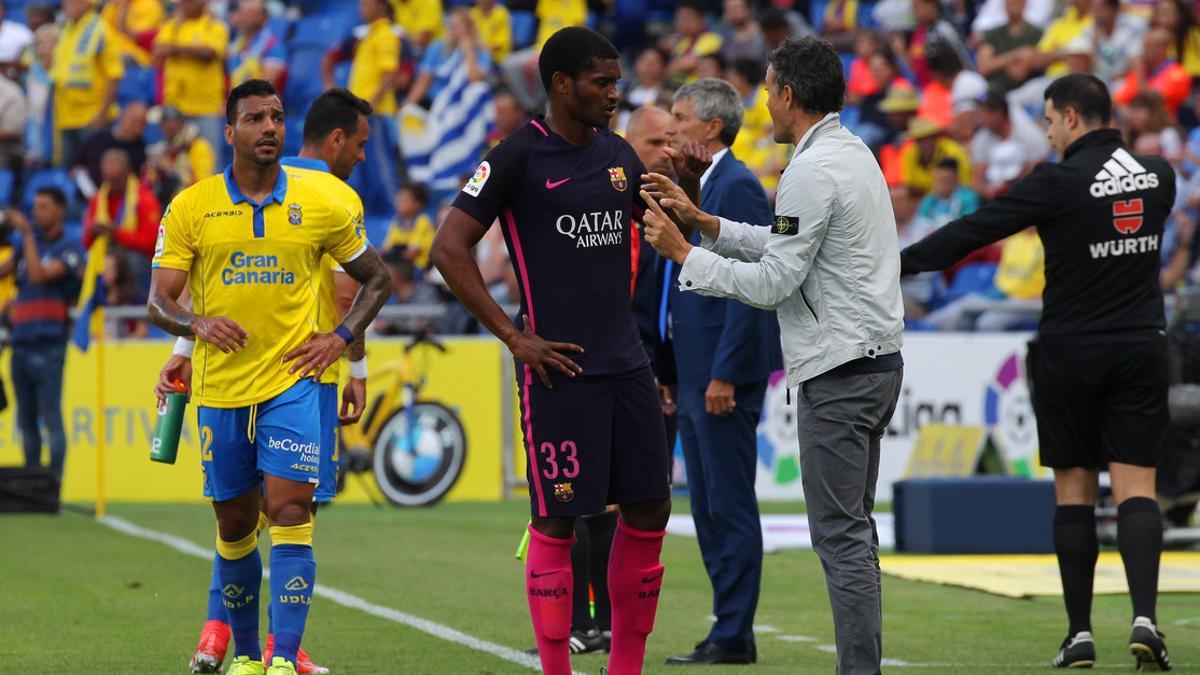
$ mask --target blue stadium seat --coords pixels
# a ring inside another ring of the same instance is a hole
[[[288,44],[289,50],[303,47],[314,48],[320,48],[323,52],[330,45],[337,44],[347,37],[358,21],[357,12],[349,12],[344,11],[336,13],[325,13],[305,16],[297,21]]]
[[[40,170],[31,174],[25,183],[21,205],[26,212],[30,211],[37,190],[44,187],[56,187],[60,189],[66,194],[69,204],[73,207],[78,207],[80,201],[77,196],[77,188],[64,170],[55,168]]]
[[[364,224],[369,241],[377,248],[381,248],[386,238],[389,226],[392,219],[392,215],[367,215]]]
[[[9,169],[0,169],[0,209],[7,207],[10,203],[13,191],[15,179],[14,173]]]
[[[934,307],[941,307],[955,300],[974,294],[981,294],[996,297],[997,293],[993,282],[998,265],[994,263],[970,263],[959,269],[949,286],[929,303]]]
[[[536,38],[537,26],[536,16],[530,11],[513,11],[510,15],[511,27],[514,50],[519,50],[531,46]]]
[[[123,106],[131,102],[139,101],[148,105],[153,104],[155,96],[156,84],[155,72],[153,68],[144,68],[136,67],[126,67],[124,76],[118,85],[117,98],[118,104]]]
[[[296,45],[291,50],[289,56],[289,76],[283,94],[283,102],[289,114],[294,114],[295,110],[305,107],[322,92],[322,83],[320,75],[320,64],[326,48],[324,46]]]

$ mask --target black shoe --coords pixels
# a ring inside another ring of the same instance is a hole
[[[607,650],[610,642],[606,640],[598,629],[593,628],[587,631],[572,630],[569,640],[569,648],[571,654],[593,653]],[[525,651],[526,654],[537,655],[538,651],[536,646]]]
[[[1155,626],[1147,617],[1137,617],[1134,622],[1130,639],[1130,651],[1137,659],[1136,668],[1138,672],[1161,672],[1170,671],[1171,667],[1163,639],[1165,636],[1157,630]]]
[[[1096,655],[1094,641],[1090,632],[1082,631],[1073,636],[1069,636],[1064,640],[1059,652],[1052,662],[1052,666],[1056,668],[1092,668],[1096,660]]]
[[[756,662],[756,654],[752,652],[737,652],[725,649],[711,642],[701,642],[691,654],[683,656],[669,658],[665,661],[666,665],[696,665],[719,664],[752,664]]]

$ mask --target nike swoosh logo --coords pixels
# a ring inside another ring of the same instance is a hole
[[[663,576],[663,572],[659,572],[659,573],[655,575],[642,578],[642,583],[651,583],[657,580]]]
[[[540,578],[546,576],[556,574],[563,570],[552,570],[554,571],[540,573],[533,571],[530,572],[530,577],[534,579]]]
[[[572,178],[568,177],[568,178],[553,182],[548,179],[546,181],[545,186],[547,190],[551,190],[568,182]]]

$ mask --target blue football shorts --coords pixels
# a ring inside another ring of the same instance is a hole
[[[339,463],[338,427],[338,389],[336,384],[327,384],[321,383],[319,387],[321,435],[321,450],[319,478],[320,482],[314,492],[313,502],[327,503],[333,500],[337,492],[337,478]]]
[[[216,501],[225,501],[241,495],[260,485],[264,474],[299,482],[318,484],[322,481],[322,446],[327,446],[321,405],[320,384],[304,378],[273,398],[254,405],[235,408],[199,407],[197,413],[200,430],[201,456],[204,475],[204,495]]]

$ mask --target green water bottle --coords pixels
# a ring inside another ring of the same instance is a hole
[[[174,381],[175,392],[166,395],[166,403],[158,411],[158,419],[152,442],[150,460],[168,464],[174,464],[176,460],[180,436],[188,398],[186,385],[179,381]]]

